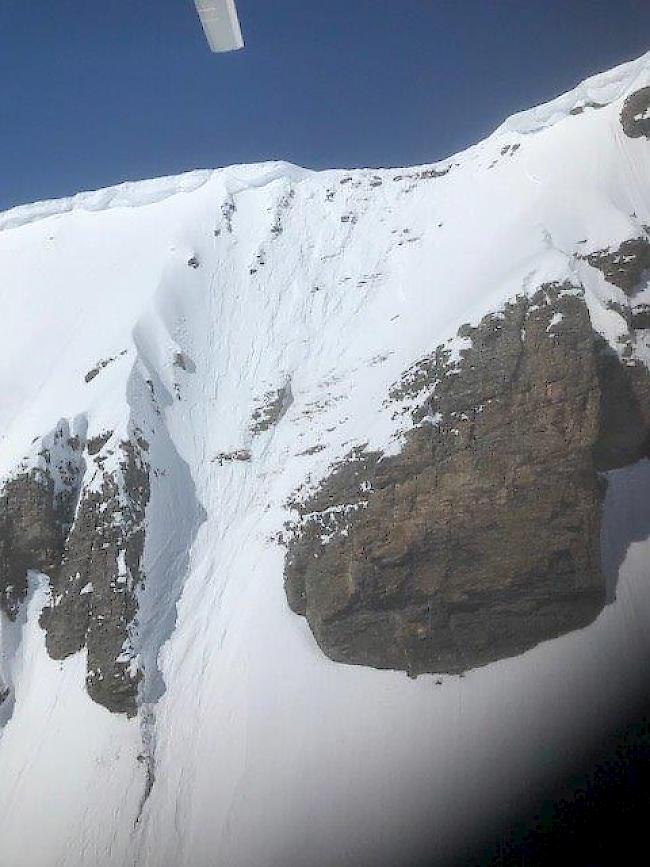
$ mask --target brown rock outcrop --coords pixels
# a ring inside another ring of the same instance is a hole
[[[626,135],[632,138],[638,138],[643,137],[650,138],[650,87],[644,87],[633,93],[626,99],[622,109],[620,118],[623,129]]]
[[[16,615],[20,604],[28,592],[27,574],[29,570],[36,570],[51,575],[56,575],[60,567],[66,537],[73,519],[79,488],[82,465],[81,448],[78,438],[71,437],[67,423],[62,422],[46,441],[40,452],[41,466],[23,470],[7,481],[0,491],[0,607],[12,620]]]
[[[122,459],[118,476],[105,471],[99,489],[85,491],[81,499],[74,524],[66,542],[61,567],[52,583],[53,603],[42,612],[41,622],[46,631],[47,650],[54,659],[63,659],[86,646],[88,653],[87,689],[92,698],[114,712],[135,713],[137,689],[141,674],[134,663],[135,652],[132,646],[131,628],[137,612],[137,592],[142,582],[140,566],[144,543],[144,517],[150,494],[148,466],[137,444],[126,440],[120,444]]]
[[[404,670],[411,674],[462,671],[520,653],[542,641],[589,624],[605,605],[605,582],[600,570],[600,518],[604,484],[599,471],[629,463],[648,453],[650,422],[650,381],[646,368],[623,364],[594,331],[579,289],[551,284],[506,306],[501,315],[486,316],[477,327],[464,326],[459,333],[468,343],[456,362],[445,345],[410,368],[389,394],[397,412],[411,406],[414,425],[406,434],[404,449],[395,457],[359,450],[342,462],[309,498],[292,503],[299,516],[289,530],[285,568],[285,589],[291,609],[307,618],[318,644],[329,657],[341,662]]]
[[[629,296],[634,296],[650,269],[650,241],[646,235],[623,241],[618,248],[598,250],[581,257],[600,271],[608,282],[621,289]]]
[[[40,570],[50,578],[51,604],[40,614],[48,651],[54,659],[63,659],[87,646],[88,656],[87,690],[92,698],[112,711],[135,714],[137,688],[141,675],[135,664],[132,629],[137,610],[137,593],[143,581],[140,566],[144,543],[144,517],[149,498],[149,467],[143,455],[149,447],[136,429],[133,439],[119,444],[122,458],[117,471],[107,471],[105,464],[112,451],[106,448],[111,436],[111,431],[88,441],[70,436],[67,422],[62,422],[54,433],[45,438],[39,456],[39,466],[19,472],[5,483],[0,494],[0,606],[11,619],[15,618],[28,590],[28,570]],[[93,460],[102,479],[97,487],[81,489],[85,463]]]
[[[31,569],[51,574],[56,571],[60,563],[63,548],[64,536],[55,503],[53,479],[47,473],[37,470],[22,473],[8,481],[0,497],[0,607],[12,620],[16,615],[18,607],[27,592],[27,572]]]

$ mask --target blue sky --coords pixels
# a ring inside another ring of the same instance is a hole
[[[214,56],[209,53],[191,0],[0,0],[0,208],[134,179],[232,163],[281,158],[311,167],[404,165],[439,160],[484,136],[509,114],[557,95],[588,75],[650,50],[650,2],[641,0],[237,0],[247,48],[239,54]]]

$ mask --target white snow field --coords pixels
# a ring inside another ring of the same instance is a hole
[[[642,689],[650,644],[650,549],[644,519],[650,488],[650,469],[644,463],[612,474],[606,506],[605,547],[624,552],[615,600],[590,627],[460,677],[419,677],[334,664],[319,651],[304,619],[290,613],[283,591],[283,548],[275,541],[289,515],[284,502],[309,477],[314,484],[356,444],[395,450],[400,437],[383,402],[389,387],[411,363],[507,299],[550,280],[582,280],[594,323],[615,348],[625,323],[607,304],[626,297],[574,253],[617,245],[650,224],[650,144],[624,135],[618,118],[625,95],[650,84],[650,54],[588,81],[551,104],[512,117],[488,139],[432,168],[311,172],[283,163],[240,166],[133,184],[15,209],[0,216],[0,480],[39,460],[33,442],[64,422],[93,436],[138,424],[151,444],[152,486],[144,564],[147,582],[140,618],[148,676],[138,717],[113,715],[86,696],[84,651],[60,664],[49,659],[37,618],[48,593],[46,577],[32,574],[29,599],[15,624],[0,615],[0,677],[16,694],[0,733],[0,865],[12,867],[354,867],[416,863],[426,842],[442,858],[461,849],[481,827],[540,790],[547,770],[588,748],[599,726]],[[250,416],[265,394],[289,383],[294,401],[278,424],[253,437]],[[251,460],[219,461],[217,455],[247,450]],[[650,362],[650,347],[638,343],[637,355]],[[107,361],[89,383],[84,374]],[[608,104],[571,114],[589,102]]]

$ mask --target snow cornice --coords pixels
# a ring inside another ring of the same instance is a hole
[[[248,165],[235,165],[219,169],[200,169],[176,175],[138,181],[129,181],[98,190],[78,193],[72,196],[17,206],[0,213],[0,231],[15,228],[46,218],[78,210],[94,212],[123,207],[139,207],[157,203],[180,193],[190,193],[203,186],[217,174],[222,176],[228,189],[235,193],[247,188],[263,186],[281,177],[297,180],[309,174],[319,173],[326,174],[345,172],[381,171],[381,169],[339,169],[314,172],[283,161],[271,161]],[[638,58],[588,78],[571,90],[552,100],[511,116],[502,123],[485,141],[506,135],[529,135],[551,127],[571,115],[579,114],[585,108],[600,108],[622,99],[639,88],[650,84],[650,51]],[[441,166],[474,150],[480,142],[458,153],[426,165],[408,168],[413,169]],[[385,169],[389,171],[406,170],[401,167]]]

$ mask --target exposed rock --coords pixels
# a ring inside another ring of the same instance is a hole
[[[52,577],[58,574],[66,537],[73,520],[83,466],[79,438],[70,436],[68,425],[63,421],[45,441],[39,456],[39,466],[24,470],[8,480],[0,492],[0,607],[12,619],[16,616],[17,610],[27,593],[27,574],[29,570],[38,570]]]
[[[293,396],[290,379],[281,388],[266,393],[261,404],[253,410],[250,431],[254,435],[264,432],[279,422],[287,412],[293,402]]]
[[[98,376],[102,368],[98,365],[93,368],[86,373],[84,377],[84,382],[89,383]]]
[[[602,338],[596,337],[595,343],[599,383],[601,395],[599,437],[593,448],[594,463],[597,470],[608,470],[624,467],[650,455],[650,386],[648,370],[643,366],[635,363],[622,364],[617,355]]]
[[[221,205],[221,215],[223,219],[223,224],[230,235],[233,231],[233,221],[236,210],[236,206],[233,197],[229,196]],[[219,229],[215,231],[215,235],[220,235],[220,229]]]
[[[325,445],[318,443],[298,453],[298,456],[312,456],[326,449]]]
[[[607,281],[621,289],[629,296],[634,295],[639,288],[650,266],[650,242],[646,236],[626,240],[615,250],[606,249],[595,251],[579,258],[586,260],[591,265],[601,271]]]
[[[148,466],[135,442],[121,442],[122,458],[119,475],[104,472],[100,486],[84,490],[74,524],[66,542],[61,566],[52,582],[53,604],[42,612],[41,623],[46,630],[46,646],[52,658],[63,659],[87,645],[88,657],[87,689],[92,698],[114,712],[135,713],[137,688],[141,675],[134,662],[135,651],[132,645],[132,629],[137,610],[137,592],[143,581],[140,565],[144,543],[144,517],[150,494]]]
[[[99,453],[108,442],[113,435],[113,431],[106,431],[90,439],[89,438],[86,445],[87,451],[90,456],[94,456]]]
[[[271,230],[271,234],[272,238],[276,239],[284,232],[283,223],[283,211],[287,211],[291,206],[292,202],[295,197],[295,189],[291,188],[278,200],[275,218]]]
[[[0,498],[0,606],[10,618],[14,619],[19,604],[25,597],[27,590],[27,571],[33,569],[49,574],[55,573],[59,566],[63,548],[64,534],[55,503],[53,480],[47,472],[33,470],[21,474],[7,482]]]
[[[190,357],[185,353],[181,351],[174,352],[173,362],[174,366],[188,373],[196,373],[196,366]]]
[[[625,322],[627,326],[628,333],[618,339],[624,341],[629,345],[633,344],[634,332],[638,331],[642,331],[650,329],[650,305],[642,302],[635,304],[628,302],[622,304],[616,301],[608,301],[608,308],[617,312]]]
[[[595,101],[586,101],[586,102],[571,109],[569,113],[570,115],[574,116],[582,114],[586,109],[595,109],[595,110],[603,108],[606,104],[594,102]]]
[[[646,304],[642,304],[632,309],[631,314],[631,321],[630,323],[633,330],[645,330],[650,329],[650,306]]]
[[[630,95],[624,103],[620,118],[623,129],[626,135],[632,138],[638,138],[643,137],[650,138],[650,87],[644,87]]]
[[[549,284],[529,299],[520,297],[499,315],[486,316],[477,327],[464,326],[459,335],[466,341],[456,360],[444,345],[409,369],[389,394],[397,413],[410,411],[413,421],[400,454],[388,457],[362,448],[350,454],[306,500],[292,502],[299,519],[289,529],[284,586],[291,609],[307,618],[318,644],[329,657],[341,662],[404,670],[413,675],[426,672],[459,672],[520,653],[542,641],[589,624],[605,605],[605,582],[600,570],[600,521],[603,486],[599,471],[629,463],[648,453],[650,422],[650,382],[646,368],[624,365],[594,332],[579,289]]]
[[[450,164],[441,169],[434,167],[432,167],[415,172],[407,173],[401,173],[393,176],[393,182],[399,182],[405,180],[410,180],[414,181],[435,179],[446,175],[458,164]]]
[[[248,462],[252,460],[252,455],[249,449],[240,449],[229,452],[219,452],[212,460],[220,465],[233,462]]]
[[[140,569],[144,540],[144,516],[149,497],[149,471],[138,442],[143,437],[135,430],[134,441],[121,442],[122,459],[117,473],[105,471],[100,457],[93,457],[102,474],[100,484],[81,488],[87,458],[99,455],[113,433],[108,431],[85,442],[81,435],[70,436],[66,421],[44,440],[36,466],[20,472],[6,482],[0,496],[0,606],[12,620],[26,595],[28,570],[39,570],[49,576],[53,602],[40,614],[49,654],[60,660],[88,646],[87,688],[92,698],[113,711],[135,713],[135,696],[140,675],[135,665],[131,634],[137,607],[137,592],[143,579]]]
[[[105,359],[101,359],[95,366],[85,374],[84,379],[85,383],[89,383],[94,379],[109,365],[119,358],[124,356],[127,354],[127,350],[122,350],[117,356],[113,356]]]

